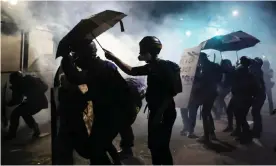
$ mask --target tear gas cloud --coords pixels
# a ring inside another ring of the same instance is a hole
[[[123,19],[126,32],[120,32],[119,24],[97,38],[104,48],[109,50],[124,61],[134,66],[143,64],[137,60],[139,49],[139,42],[145,35],[155,36],[159,38],[163,44],[163,48],[160,54],[162,58],[168,59],[178,63],[185,48],[197,46],[201,42],[210,38],[216,35],[222,35],[233,31],[242,30],[260,39],[261,43],[252,48],[246,49],[238,52],[239,56],[262,57],[263,54],[272,64],[276,63],[273,57],[276,51],[276,38],[275,25],[273,25],[273,20],[275,16],[271,13],[272,9],[272,5],[268,4],[261,4],[265,2],[117,2],[109,1],[105,2],[87,1],[82,1],[78,2],[74,1],[53,1],[21,2],[19,1],[17,5],[11,6],[17,10],[9,10],[10,14],[18,19],[21,26],[26,27],[41,25],[51,25],[47,28],[51,30],[56,38],[60,39],[75,25],[82,19],[104,10],[114,10],[126,13],[128,16]],[[236,61],[236,52],[222,52],[223,58],[229,58],[234,64]],[[210,56],[213,61],[214,52],[216,55],[216,61],[220,62],[220,56],[219,52],[213,51],[206,51]],[[104,53],[98,46],[98,54],[104,59]],[[44,40],[37,40],[36,45],[44,45]],[[137,123],[146,124],[141,122],[142,119],[147,120],[144,116],[143,118],[138,118]],[[268,2],[272,4],[276,2]],[[33,48],[37,48],[34,44]]]

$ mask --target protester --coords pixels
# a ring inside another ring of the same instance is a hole
[[[84,152],[83,156],[90,159],[90,163],[94,165],[104,164],[106,165],[111,163],[110,159],[108,158],[107,153],[110,149],[114,149],[112,142],[117,135],[125,126],[129,126],[132,124],[133,120],[137,113],[135,107],[134,101],[132,99],[129,87],[127,83],[119,73],[115,65],[107,61],[101,60],[97,55],[97,51],[95,43],[88,40],[78,41],[80,42],[73,41],[67,36],[60,41],[57,53],[63,57],[61,64],[66,77],[71,84],[79,85],[86,84],[88,87],[88,91],[85,96],[88,102],[90,99],[93,103],[94,118],[91,133],[86,144],[79,142],[83,147]],[[75,52],[74,57],[69,54],[71,51]],[[82,71],[78,71],[75,65],[76,65],[82,69]]]
[[[261,137],[262,127],[262,121],[261,110],[266,98],[266,92],[265,85],[264,81],[262,68],[263,62],[261,58],[254,58],[256,59],[252,60],[252,63],[250,67],[250,72],[254,75],[259,87],[258,90],[258,91],[254,99],[253,100],[251,112],[253,119],[253,131],[252,133],[254,138],[259,138]]]
[[[259,87],[253,74],[250,73],[249,68],[251,61],[250,59],[244,56],[240,58],[240,66],[238,66],[235,72],[235,74],[231,91],[233,95],[231,99],[234,105],[234,112],[236,119],[237,124],[236,125],[236,129],[232,135],[236,135],[238,140],[242,143],[248,143],[252,141],[252,135],[246,118],[253,101],[253,100],[256,96]]]
[[[19,71],[18,72],[14,72],[10,74],[10,81],[12,93],[12,100],[6,105],[11,106],[18,105],[11,113],[9,130],[7,135],[5,137],[6,140],[10,140],[16,137],[16,133],[19,125],[19,120],[21,116],[25,122],[33,131],[33,137],[37,138],[40,134],[39,127],[32,115],[38,114],[42,109],[48,108],[48,102],[45,93],[49,87],[39,78],[31,75],[25,75]]]
[[[270,115],[274,109],[273,98],[272,92],[272,88],[273,88],[275,83],[272,80],[274,76],[274,72],[272,68],[271,70],[270,63],[268,60],[265,60],[263,63],[262,69],[264,74],[264,79],[266,90],[267,98],[269,106],[269,109]]]
[[[138,60],[147,62],[146,66],[135,67],[131,67],[124,63],[110,52],[106,50],[105,51],[106,58],[114,62],[126,73],[130,75],[136,76],[143,75],[147,75],[147,82],[148,86],[146,94],[146,100],[148,104],[149,111],[148,134],[148,145],[151,152],[153,165],[173,165],[173,160],[171,152],[169,147],[172,129],[176,118],[176,114],[175,105],[173,98],[176,94],[182,91],[182,87],[180,75],[180,69],[178,65],[169,61],[166,61],[158,58],[158,55],[162,49],[162,45],[159,39],[155,37],[151,36],[146,36],[139,42],[140,48],[140,54]]]

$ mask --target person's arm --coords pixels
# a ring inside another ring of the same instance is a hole
[[[148,75],[148,67],[147,65],[143,66],[136,67],[132,67],[122,61],[118,58],[112,53],[109,51],[105,50],[104,49],[106,58],[112,61],[124,72],[129,75],[136,76]]]

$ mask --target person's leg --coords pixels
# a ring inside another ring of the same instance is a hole
[[[22,112],[24,112],[24,105],[20,104],[22,105],[20,105],[14,109],[12,113],[11,112],[10,120],[10,124],[8,134],[5,138],[5,139],[9,140],[14,138],[16,137],[16,133],[19,125],[20,116],[22,115]]]
[[[230,101],[228,106],[226,110],[227,116],[228,125],[227,126],[224,130],[224,132],[231,132],[233,129],[233,123],[234,107],[235,104],[234,101],[233,97]]]
[[[155,165],[173,165],[173,159],[170,151],[169,148],[171,136],[173,125],[175,121],[176,117],[176,112],[174,106],[175,108],[174,102],[164,113],[163,118],[164,116],[163,122],[157,126],[154,127],[154,130],[151,122],[154,118],[154,114],[150,114],[149,119],[149,135],[148,133],[149,148],[151,152],[152,156],[152,164]]]
[[[251,112],[253,119],[253,133],[252,133],[255,138],[260,138],[262,130],[262,121],[261,110],[264,103],[264,99],[266,98],[258,99],[253,103]]]
[[[214,122],[211,114],[211,110],[214,103],[215,97],[215,95],[213,95],[209,97],[208,100],[205,101],[203,105],[202,115],[203,123],[204,134],[203,139],[207,141],[211,140],[210,139],[211,133],[214,134]]]
[[[116,165],[122,165],[120,158],[120,156],[117,151],[116,147],[115,147],[112,143],[108,149],[108,152],[111,157],[113,161],[113,164]]]
[[[187,133],[189,129],[189,121],[188,112],[189,112],[188,108],[182,108],[180,109],[182,120],[183,126],[183,130],[181,131],[181,135],[186,135],[186,131]]]
[[[267,89],[266,93],[267,95],[268,102],[269,106],[269,112],[272,113],[274,109],[273,98],[272,94],[272,90],[271,89]]]
[[[191,104],[189,106],[189,132],[188,137],[193,138],[195,138],[194,131],[194,129],[196,125],[197,112],[199,107],[199,106],[200,105],[195,102],[191,102]]]
[[[129,126],[125,128],[119,132],[119,133],[121,137],[120,147],[121,147],[120,155],[123,157],[129,156],[133,156],[132,148],[134,145],[134,136],[133,131],[131,126]]]
[[[164,125],[163,129],[164,141],[162,150],[162,154],[161,156],[163,160],[162,161],[162,165],[173,165],[173,158],[170,149],[170,143],[173,126],[176,118],[176,112],[174,107],[171,108],[171,109],[167,111],[165,115],[168,118],[164,118],[164,120],[163,125]]]

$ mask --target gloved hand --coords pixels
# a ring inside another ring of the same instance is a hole
[[[114,61],[116,59],[115,55],[111,52],[105,49],[104,48],[105,56],[108,60]]]

